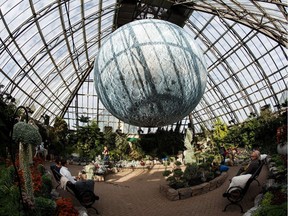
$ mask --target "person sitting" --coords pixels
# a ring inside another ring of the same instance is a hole
[[[256,150],[252,152],[250,157],[251,159],[251,161],[247,164],[249,165],[243,166],[239,169],[239,170],[236,175],[237,176],[245,174],[251,174],[253,175],[259,166],[260,164],[260,155],[261,155],[259,151],[257,150]]]
[[[68,170],[67,165],[67,161],[66,159],[62,159],[61,162],[62,168],[61,166],[60,173],[62,176],[67,178],[71,183],[75,184],[76,182],[76,177],[74,176],[72,176],[71,172]]]
[[[55,169],[59,174],[60,172],[61,166],[62,168],[61,162],[59,158],[56,158],[55,160],[55,164],[54,164],[50,166],[54,168],[52,169]]]
[[[232,187],[238,186],[243,188],[251,176],[256,172],[260,165],[260,152],[257,150],[256,150],[251,153],[251,160],[247,166],[242,166],[237,173],[230,181],[229,187],[223,195],[223,197],[226,197],[227,195],[227,191]]]
[[[64,190],[66,187],[67,182],[69,181],[73,184],[70,184],[70,186],[74,192],[77,190],[79,192],[83,191],[88,185],[89,189],[89,190],[94,191],[94,181],[92,180],[86,180],[82,175],[75,177],[77,176],[72,176],[71,172],[68,170],[67,165],[67,161],[66,159],[62,159],[61,162],[62,168],[61,166],[60,173],[62,176],[61,181],[61,185]]]

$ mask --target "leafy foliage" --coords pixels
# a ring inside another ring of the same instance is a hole
[[[78,153],[79,153],[81,157],[87,157],[91,159],[94,159],[96,155],[101,155],[101,154],[103,147],[103,135],[98,126],[96,122],[97,121],[91,121],[90,124],[83,126],[77,128],[77,131],[68,133],[68,142],[70,146],[73,146],[73,150]]]
[[[13,140],[17,142],[20,142],[25,145],[29,145],[30,144],[36,146],[40,144],[41,144],[42,138],[39,132],[36,128],[31,125],[24,122],[19,122],[15,124],[13,130]]]
[[[245,147],[249,149],[256,147],[261,147],[262,151],[271,154],[276,153],[276,136],[277,128],[283,125],[287,124],[287,113],[279,115],[273,113],[269,110],[262,111],[259,117],[254,116],[249,118],[244,122],[238,125],[234,125],[229,128],[228,133],[224,140],[227,143],[232,143],[240,147]]]
[[[220,143],[224,141],[224,140],[227,135],[228,131],[227,126],[226,124],[222,122],[220,118],[217,118],[215,122],[214,123],[214,129],[213,133],[212,137],[213,135],[213,140],[218,144],[216,145],[220,145]]]
[[[6,151],[5,147],[9,145],[10,141],[9,134],[10,134],[11,126],[12,122],[11,121],[13,115],[16,109],[16,106],[12,103],[6,104],[3,100],[3,98],[0,94],[0,138],[1,142],[0,149],[0,156],[5,156],[6,158]]]
[[[36,197],[35,199],[36,215],[34,216],[50,216],[55,214],[56,208],[56,203],[52,199],[43,197]]]
[[[45,197],[49,198],[51,192],[53,188],[52,182],[51,175],[45,174],[43,175],[42,176],[42,180],[41,178],[42,182],[41,193],[43,197]]]
[[[19,200],[20,196],[19,195],[19,191],[17,185],[14,184],[15,172],[14,168],[11,165],[10,167],[3,169],[0,170],[0,215],[7,216],[14,216],[19,215],[19,208],[20,208],[19,204]]]
[[[167,177],[173,172],[169,170],[164,170],[166,171],[163,171],[162,175],[166,177]]]
[[[35,145],[35,146],[40,144],[42,140],[42,138],[38,130],[33,126],[24,122],[19,122],[14,125],[13,132],[13,140],[15,140],[18,144],[19,142],[19,155],[21,167],[23,171],[24,182],[25,184],[25,189],[27,194],[32,201],[32,204],[34,200],[33,187],[33,186],[31,173],[29,167],[30,158],[29,157],[29,145]]]
[[[60,117],[57,117],[55,118],[54,127],[49,129],[49,139],[51,143],[55,146],[55,152],[56,152],[62,156],[66,156],[65,154],[71,152],[66,151],[69,149],[66,149],[67,144],[68,126],[66,121]]]
[[[253,214],[253,216],[287,216],[287,202],[284,203],[280,205],[261,205]]]
[[[183,151],[184,147],[184,134],[182,133],[170,131],[159,130],[155,133],[142,134],[140,137],[141,138],[139,143],[141,147],[145,153],[150,155],[153,157],[164,158],[170,155],[175,155],[179,150]]]
[[[170,170],[166,170],[161,174],[164,176],[169,176],[166,180],[168,181],[168,185],[173,188],[176,189],[197,185],[207,181],[209,181],[219,175],[219,167],[216,169],[210,169],[209,164],[206,164],[198,165],[195,163],[191,163],[193,164],[187,164],[185,169],[184,172],[179,168],[175,168],[175,169],[171,171]]]

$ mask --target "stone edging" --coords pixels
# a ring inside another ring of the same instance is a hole
[[[191,187],[176,189],[171,188],[171,187],[166,184],[161,184],[160,187],[160,193],[167,197],[167,199],[171,200],[172,201],[189,198],[190,197],[195,196],[206,193],[215,189],[221,186],[225,181],[228,175],[228,173],[226,172],[222,172],[221,175],[213,179],[209,182],[207,182],[197,185]]]

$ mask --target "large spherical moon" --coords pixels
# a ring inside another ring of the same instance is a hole
[[[196,106],[203,95],[206,86],[207,72],[203,56],[190,35],[178,26],[166,21],[151,19],[145,19],[132,22],[121,27],[108,36],[107,40],[103,43],[95,60],[94,70],[95,84],[97,93],[106,109],[114,116],[123,121],[132,125],[146,127],[157,127],[172,124],[182,119],[190,113]]]

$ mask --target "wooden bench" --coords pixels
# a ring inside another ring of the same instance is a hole
[[[259,187],[261,185],[257,179],[259,175],[261,172],[262,168],[265,163],[264,161],[260,161],[259,167],[258,168],[255,172],[248,180],[243,188],[239,186],[234,186],[229,188],[228,191],[223,194],[223,197],[227,197],[227,199],[231,202],[227,204],[223,210],[225,212],[228,206],[232,205],[236,205],[240,207],[241,211],[241,213],[244,213],[242,205],[240,203],[241,201],[244,197],[250,186],[250,185],[253,181],[257,181]]]
[[[96,214],[99,214],[96,208],[93,207],[93,203],[94,204],[96,200],[100,200],[98,196],[94,194],[94,192],[91,188],[91,186],[88,181],[85,181],[81,182],[81,190],[77,189],[77,186],[71,182],[69,180],[66,185],[66,188],[69,193],[76,197],[76,198],[82,206],[88,209],[89,208],[91,208],[95,210]],[[55,169],[55,166],[50,166],[52,173],[57,184],[56,189],[61,185],[61,179],[62,175]],[[94,188],[94,181],[92,187]],[[90,189],[87,188],[90,187]]]

